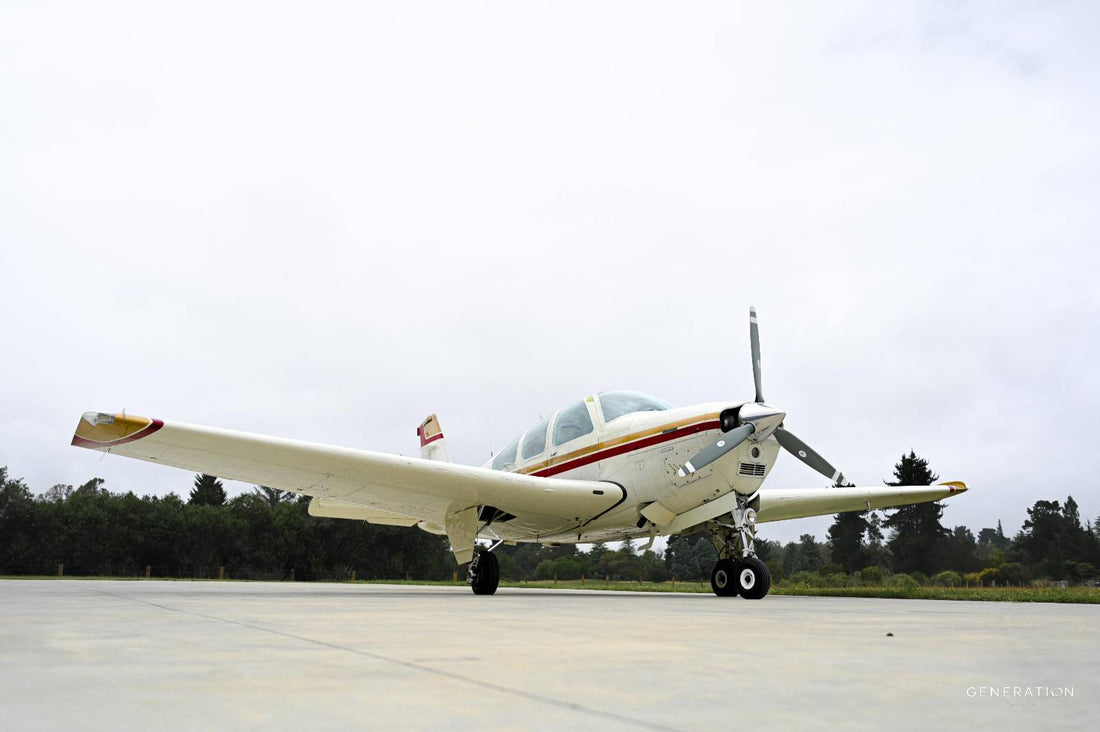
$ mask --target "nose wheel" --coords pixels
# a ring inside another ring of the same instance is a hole
[[[751,556],[738,561],[730,559],[720,559],[714,566],[711,576],[712,591],[718,596],[725,597],[740,596],[746,599],[762,599],[770,590],[770,572],[764,562],[755,556]]]
[[[720,559],[715,565],[712,571],[711,578],[711,584],[713,592],[719,596],[736,596],[738,593],[737,578],[738,574],[738,568],[735,562],[729,559]]]
[[[770,589],[770,573],[765,563],[756,556],[754,543],[755,537],[756,513],[749,505],[756,495],[738,498],[738,506],[731,514],[732,524],[719,522],[711,525],[712,539],[720,558],[712,570],[711,585],[715,594],[722,597],[739,595],[747,599],[759,599],[764,597]]]
[[[741,561],[737,571],[737,593],[746,599],[762,599],[770,589],[770,573],[765,563],[756,556],[750,556]]]

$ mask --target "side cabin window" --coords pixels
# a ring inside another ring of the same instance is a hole
[[[522,456],[524,460],[533,458],[544,452],[546,445],[546,441],[549,424],[549,417],[529,430],[526,434],[523,441]]]
[[[581,400],[560,411],[554,424],[553,441],[554,446],[558,446],[575,439],[591,433],[594,429],[585,400]]]
[[[629,391],[602,392],[599,397],[605,423],[609,423],[622,416],[634,413],[648,411],[664,411],[670,409],[672,405],[665,401],[642,393]]]
[[[519,440],[517,437],[493,459],[492,466],[494,470],[502,470],[516,461],[516,457]]]

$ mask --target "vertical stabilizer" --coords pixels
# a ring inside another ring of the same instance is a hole
[[[417,430],[420,441],[422,458],[447,462],[451,461],[446,445],[444,435],[436,415],[432,414],[424,420]]]

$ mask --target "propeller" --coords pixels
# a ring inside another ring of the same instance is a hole
[[[694,473],[725,455],[748,439],[759,442],[774,434],[781,447],[808,466],[834,482],[843,482],[844,475],[804,442],[782,426],[786,414],[763,403],[760,348],[757,315],[754,307],[750,307],[750,344],[755,391],[755,402],[742,405],[737,412],[737,426],[731,428],[685,463],[678,471],[679,477],[685,477]]]
[[[835,482],[843,484],[844,478],[843,474],[815,451],[791,432],[780,426],[773,433],[780,445],[788,452],[824,476]]]
[[[757,315],[754,307],[750,306],[750,345],[755,391],[755,402],[759,404],[765,403],[762,393],[761,360]]]

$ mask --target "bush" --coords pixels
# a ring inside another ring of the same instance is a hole
[[[869,566],[860,571],[859,576],[864,584],[870,586],[881,586],[885,580],[885,572],[881,567],[875,566]]]
[[[835,572],[830,574],[825,578],[826,586],[837,588],[847,587],[851,585],[851,578],[846,574],[842,572]]]
[[[933,585],[944,587],[957,587],[961,585],[962,579],[959,573],[948,570],[936,574],[932,579]]]
[[[1007,585],[1021,586],[1027,583],[1029,579],[1029,574],[1028,570],[1024,565],[1017,563],[1005,563],[998,569],[998,573],[1000,581]]]
[[[989,567],[982,570],[978,573],[979,582],[982,586],[987,587],[996,586],[999,579],[999,569],[997,568]]]
[[[918,582],[911,576],[903,573],[899,573],[892,576],[889,581],[889,586],[897,589],[910,590],[918,588],[919,586]]]
[[[981,585],[981,574],[978,572],[971,572],[963,575],[963,579],[967,586],[976,586]]]
[[[818,573],[809,571],[801,571],[793,574],[787,579],[787,584],[792,585],[802,585],[810,587],[821,587],[825,586],[824,580]]]
[[[922,572],[918,571],[910,573],[910,575],[915,582],[920,586],[928,586],[930,583],[928,576]]]
[[[1071,581],[1078,584],[1082,584],[1094,578],[1097,574],[1096,568],[1092,564],[1084,562],[1068,561],[1066,564],[1068,576]]]

